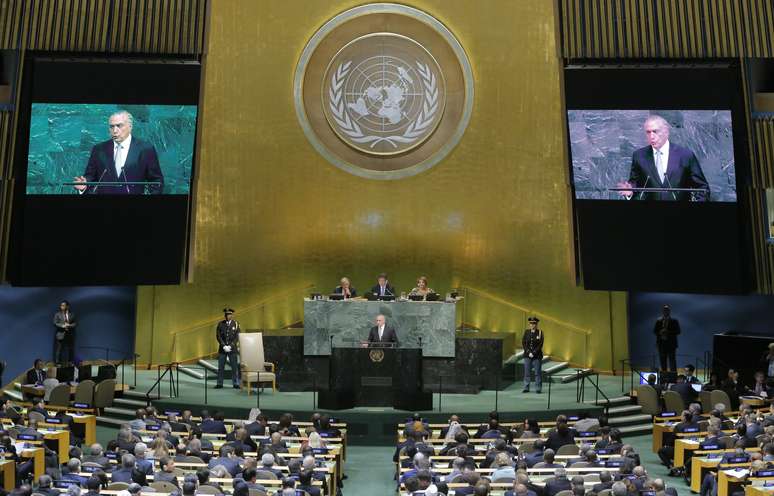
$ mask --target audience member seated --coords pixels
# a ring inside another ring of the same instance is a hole
[[[274,466],[276,462],[274,455],[270,453],[263,453],[261,460],[261,466],[258,468],[261,470],[272,473],[279,479],[283,479],[283,471],[279,469],[275,469]]]
[[[545,484],[544,491],[545,496],[554,496],[561,491],[567,490],[571,490],[571,483],[566,474],[566,469],[560,467],[555,470],[554,477],[547,480]]]
[[[555,463],[555,450],[548,448],[543,451],[542,456],[542,461],[538,462],[533,465],[534,468],[559,468],[563,465]]]
[[[239,461],[236,457],[233,448],[227,445],[222,445],[219,451],[219,457],[212,457],[208,463],[208,467],[211,469],[218,466],[223,466],[232,478],[238,473],[241,472]]]
[[[609,471],[604,471],[599,474],[600,482],[596,484],[592,487],[592,492],[599,494],[601,491],[611,489],[614,482],[612,475]]]
[[[524,423],[524,427],[523,431],[519,437],[523,439],[534,438],[540,438],[540,427],[538,421],[535,419],[526,419]]]
[[[501,452],[495,457],[494,466],[495,470],[491,474],[490,478],[493,482],[497,482],[503,479],[511,480],[515,479],[515,471],[511,459],[507,453]]]
[[[178,487],[178,481],[174,471],[174,462],[172,458],[168,456],[166,456],[159,459],[159,465],[160,469],[154,473],[154,482],[164,481],[165,482],[169,482]]]
[[[696,391],[692,387],[687,381],[685,375],[679,374],[676,379],[676,383],[671,386],[670,390],[678,393],[681,397],[684,405],[688,405],[696,399]]]
[[[570,445],[575,444],[574,434],[573,433],[566,423],[559,423],[556,428],[550,433],[546,442],[546,446],[556,451],[558,451],[562,446],[570,444]]]
[[[216,412],[212,418],[207,410],[203,410],[201,414],[202,418],[199,428],[202,433],[215,434],[226,434],[227,432],[224,420],[224,414],[221,412]]]

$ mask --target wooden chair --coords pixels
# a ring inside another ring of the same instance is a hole
[[[93,405],[95,386],[95,382],[91,380],[84,380],[77,385],[74,396],[74,403],[85,403],[89,405]]]
[[[668,411],[674,411],[678,415],[685,409],[685,405],[683,399],[680,394],[675,391],[666,391],[663,393],[663,397],[665,405],[665,409]]]
[[[239,337],[241,364],[241,376],[242,384],[246,385],[248,396],[250,393],[251,384],[255,383],[257,388],[260,383],[271,382],[273,392],[276,392],[276,372],[274,364],[265,361],[262,333],[240,333]]]
[[[652,386],[646,384],[644,385],[640,385],[636,387],[638,405],[642,406],[642,412],[651,416],[658,415],[661,411],[658,394]]]
[[[48,404],[54,406],[58,406],[65,407],[69,406],[70,402],[70,385],[67,383],[61,383],[54,387],[49,396]]]

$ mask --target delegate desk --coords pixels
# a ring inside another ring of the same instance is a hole
[[[456,303],[443,302],[405,301],[369,301],[361,299],[345,300],[304,300],[304,355],[327,356],[331,354],[331,336],[334,347],[351,344],[366,340],[377,315],[385,314],[388,326],[393,326],[396,330],[401,346],[419,348],[419,338],[424,357],[455,357]]]
[[[319,406],[325,409],[348,409],[357,406],[391,406],[397,409],[417,411],[422,410],[432,410],[432,393],[423,391],[422,370],[421,362],[422,350],[415,348],[358,348],[334,348],[331,360],[328,391],[319,391]]]
[[[10,492],[15,486],[15,471],[16,473],[15,462],[12,460],[2,460],[0,463],[0,473],[2,473],[2,488]]]

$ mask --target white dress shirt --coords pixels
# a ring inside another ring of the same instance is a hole
[[[667,140],[660,149],[653,147],[654,159],[654,164],[656,165],[659,176],[660,181],[662,184],[664,183],[667,170],[669,154],[669,141]],[[659,151],[661,155],[659,160],[658,156]]]
[[[381,341],[383,336],[384,328],[384,326],[380,326],[378,331],[379,341]]]
[[[114,143],[114,147],[115,167],[117,177],[121,175],[121,172],[125,164],[132,137],[130,134],[125,140],[120,143]]]

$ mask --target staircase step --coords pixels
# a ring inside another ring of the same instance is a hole
[[[642,411],[642,407],[639,405],[625,405],[621,406],[616,406],[608,408],[608,417],[617,416],[628,414],[637,414]]]
[[[652,433],[652,422],[647,424],[640,424],[625,426],[618,428],[622,435],[639,435],[647,433]]]
[[[217,372],[217,365],[208,360],[200,359],[199,358],[198,363],[198,364],[204,367],[213,372]],[[227,368],[228,366],[228,361],[226,364]]]
[[[108,426],[111,427],[115,427],[123,425],[128,422],[124,419],[118,419],[110,417],[101,416],[97,416],[96,419],[98,425]]]
[[[551,365],[545,368],[544,371],[547,374],[551,375],[556,373],[565,369],[569,366],[569,362],[559,362]]]
[[[102,413],[109,414],[109,416],[114,418],[119,417],[129,417],[129,419],[133,419],[135,416],[135,411],[129,409],[112,406],[110,407],[105,407]]]
[[[137,399],[121,398],[114,398],[114,405],[121,407],[138,409],[139,408],[143,408],[147,406],[146,401]]]
[[[614,426],[627,425],[637,423],[652,423],[652,416],[645,414],[636,414],[630,415],[609,418],[609,425]]]
[[[618,397],[614,397],[609,399],[609,405],[619,405],[630,404],[631,400],[630,396],[622,396]],[[600,405],[604,406],[608,401],[604,399],[601,399],[596,401],[592,400],[593,401],[586,401],[586,403],[591,404]]]
[[[184,374],[199,380],[204,380],[204,373],[196,369],[181,365],[179,368],[180,372]]]

